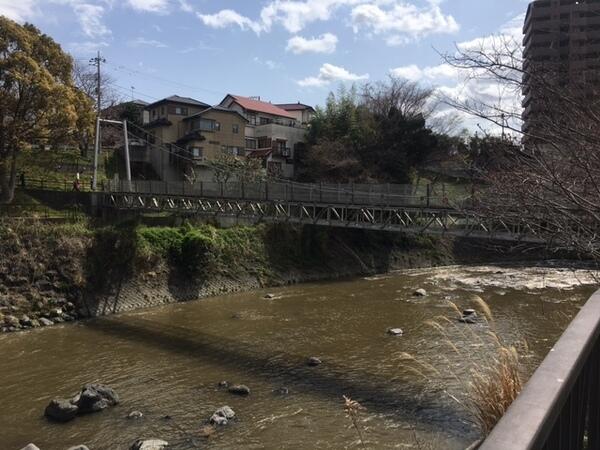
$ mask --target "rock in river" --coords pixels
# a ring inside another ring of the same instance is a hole
[[[322,363],[321,359],[320,359],[316,357],[310,357],[307,362],[308,366],[315,367],[321,365]]]
[[[74,399],[74,403],[79,407],[79,413],[82,414],[101,411],[110,406],[113,406],[119,403],[119,398],[117,394],[114,390],[107,386],[99,384],[86,384],[82,389],[81,393]]]
[[[478,317],[475,311],[473,310],[465,310],[462,316],[458,319],[460,323],[471,324],[476,324],[478,319]]]
[[[145,440],[139,439],[132,445],[130,450],[162,450],[168,448],[169,444],[165,440],[153,439]]]
[[[235,417],[235,413],[231,407],[227,406],[223,406],[215,411],[209,420],[212,425],[221,426],[227,425],[229,420],[233,419]]]
[[[39,320],[40,325],[45,327],[46,326],[50,326],[54,324],[55,323],[51,320],[47,318],[43,317],[42,316]]]
[[[78,446],[73,446],[67,449],[68,450],[89,450],[89,448],[85,445],[76,445]]]
[[[79,410],[78,406],[72,403],[66,399],[53,399],[50,403],[45,410],[45,416],[52,420],[59,422],[67,422],[75,418]]]
[[[140,411],[133,411],[129,413],[127,417],[128,419],[137,420],[143,418],[143,413]]]
[[[418,290],[414,291],[413,296],[418,297],[423,297],[427,296],[427,292],[426,290],[421,288],[422,289],[416,289]]]
[[[246,396],[250,394],[250,390],[247,386],[243,385],[234,385],[230,387],[229,386],[228,391],[230,393],[243,396]]]
[[[41,450],[35,444],[31,443],[21,449],[22,450]]]
[[[403,331],[401,328],[391,328],[389,329],[388,330],[388,334],[389,334],[393,336],[402,336],[404,332]]]

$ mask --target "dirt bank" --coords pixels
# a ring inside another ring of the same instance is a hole
[[[67,321],[190,300],[226,293],[309,281],[326,280],[388,272],[390,270],[516,259],[522,260],[528,256],[540,259],[539,253],[524,254],[523,249],[478,242],[355,230],[268,225],[219,229],[210,226],[148,227],[133,223],[116,226],[96,226],[87,222],[57,225],[40,222],[13,222],[0,224],[0,331],[15,331]]]

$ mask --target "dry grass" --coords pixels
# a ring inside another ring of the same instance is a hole
[[[527,344],[520,345],[518,350],[515,345],[507,345],[497,333],[493,314],[490,307],[481,297],[474,295],[470,299],[470,306],[476,310],[484,326],[489,328],[487,332],[481,334],[481,328],[473,325],[459,324],[457,320],[462,314],[461,309],[454,303],[448,301],[448,305],[457,316],[453,317],[440,316],[424,323],[441,336],[441,341],[452,351],[447,355],[440,355],[435,367],[431,364],[422,362],[410,355],[403,353],[398,356],[404,364],[404,368],[419,375],[428,380],[431,373],[439,376],[440,372],[451,375],[458,384],[455,393],[443,388],[442,392],[471,414],[474,424],[487,436],[519,394],[523,386],[520,370],[519,351],[528,352]],[[463,375],[456,373],[456,368],[460,369]]]
[[[519,371],[519,360],[518,353],[515,347],[499,347],[497,356],[492,363],[472,372],[471,391],[471,400],[468,405],[480,428],[487,435],[495,426],[522,390],[522,381]]]
[[[348,397],[343,396],[344,400],[344,408],[347,415],[350,419],[352,423],[352,426],[355,430],[359,438],[359,441],[362,447],[362,448],[366,448],[363,433],[359,421],[359,416],[361,411],[366,410],[359,402],[355,401]]]

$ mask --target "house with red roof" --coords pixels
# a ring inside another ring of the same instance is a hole
[[[239,112],[248,121],[245,128],[246,150],[246,157],[261,158],[268,174],[275,177],[290,178],[294,177],[294,163],[296,155],[304,149],[308,122],[303,122],[301,114],[291,108],[291,104],[277,105],[263,101],[258,97],[249,97],[229,94],[221,101],[220,106]]]

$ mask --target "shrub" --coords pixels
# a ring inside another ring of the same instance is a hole
[[[215,243],[214,236],[210,236],[201,229],[188,231],[183,237],[181,244],[181,248],[178,257],[178,264],[181,269],[188,274],[196,274],[201,271],[205,274],[216,262],[218,249]]]

